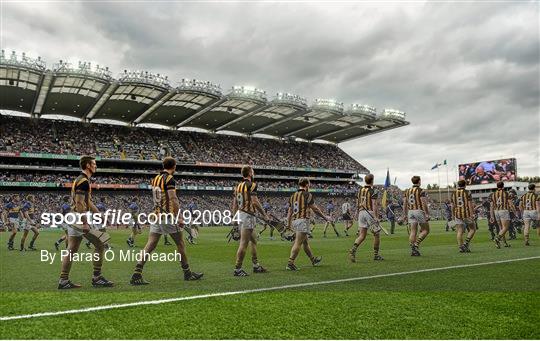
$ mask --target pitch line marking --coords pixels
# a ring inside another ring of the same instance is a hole
[[[340,283],[380,278],[398,276],[421,273],[441,271],[453,269],[465,268],[522,261],[536,259],[540,259],[540,256],[529,257],[505,260],[478,263],[457,265],[408,271],[367,276],[315,282],[300,283],[280,286],[242,290],[240,291],[223,292],[182,297],[117,304],[115,304],[78,309],[50,312],[35,313],[31,314],[8,316],[0,317],[0,321],[24,319],[72,314],[115,309],[147,305],[154,305],[167,303],[200,299],[253,293],[269,291],[273,291],[296,288]]]

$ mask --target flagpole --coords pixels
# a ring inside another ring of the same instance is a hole
[[[440,167],[437,167],[438,175],[438,182],[439,200],[439,220],[441,216],[442,218],[442,210],[441,212],[442,206],[441,190],[440,185]]]
[[[450,197],[449,182],[448,166],[448,162],[446,165],[446,173],[447,189],[447,201]]]

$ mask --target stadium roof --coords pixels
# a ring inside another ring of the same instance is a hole
[[[189,127],[215,131],[230,131],[245,134],[263,134],[284,138],[299,138],[307,140],[322,140],[337,143],[410,124],[405,119],[405,113],[387,108],[378,114],[375,108],[365,105],[354,104],[345,109],[343,104],[334,100],[316,99],[310,107],[306,99],[289,93],[278,93],[273,99],[268,99],[265,91],[248,86],[236,86],[224,95],[219,85],[192,79],[182,79],[176,86],[172,86],[167,77],[143,71],[124,71],[119,77],[113,78],[109,69],[81,62],[75,67],[60,60],[50,71],[41,59],[32,59],[23,54],[20,58],[13,52],[8,58],[3,51],[0,60],[0,109],[13,110],[30,114],[36,117],[47,115],[71,116],[86,121],[104,119],[118,121],[128,125],[153,124],[173,128]]]

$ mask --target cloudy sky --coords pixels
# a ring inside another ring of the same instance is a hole
[[[226,90],[235,85],[251,85],[264,89],[270,94],[280,91],[292,92],[309,98],[333,98],[348,104],[354,103],[369,104],[379,109],[393,108],[405,111],[411,124],[406,127],[343,143],[341,147],[375,173],[377,182],[383,182],[387,167],[400,186],[406,186],[412,174],[424,176],[424,183],[437,183],[437,172],[429,169],[437,162],[447,159],[453,181],[457,163],[507,157],[517,157],[519,174],[525,176],[540,175],[540,116],[539,112],[540,74],[539,6],[537,2],[445,3],[320,3],[170,2],[86,2],[72,3],[43,1],[36,3],[2,3],[1,42],[2,49],[24,51],[31,56],[42,56],[49,66],[61,59],[72,61],[84,60],[110,67],[116,75],[125,69],[142,69],[168,75],[171,80],[193,77],[218,83]],[[446,174],[443,168],[441,183],[446,184]]]

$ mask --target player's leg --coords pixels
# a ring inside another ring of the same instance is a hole
[[[356,238],[352,247],[349,251],[349,259],[352,263],[356,261],[356,252],[358,248],[362,243],[365,239],[367,234],[367,227],[360,227],[358,237]]]
[[[260,230],[257,234],[257,239],[259,239],[262,234],[267,228],[268,225],[265,223],[264,222],[262,230]]]
[[[326,238],[326,234],[328,227],[330,223],[330,222],[327,221],[324,226],[323,231],[323,237]]]
[[[523,227],[524,242],[525,246],[529,246],[530,244],[529,239],[530,227],[532,220],[528,219],[524,219],[524,229]]]
[[[58,287],[58,289],[67,289],[80,288],[82,285],[72,283],[69,279],[69,275],[71,268],[73,259],[72,258],[74,254],[78,252],[80,244],[82,240],[82,234],[77,233],[76,235],[68,235],[67,255],[66,255],[60,260],[62,261],[61,272]]]
[[[28,233],[29,231],[26,229],[24,229],[23,234],[21,238],[20,245],[20,251],[24,251],[25,249],[24,244],[25,246],[26,237],[27,239]]]
[[[427,236],[430,232],[430,227],[428,222],[426,222],[420,224],[420,233],[417,238],[416,243],[418,245],[424,241]]]
[[[101,273],[105,249],[106,249],[108,245],[104,243],[98,241],[91,243],[94,245],[93,268],[92,286],[97,287],[110,287],[114,286],[114,283],[106,279]]]
[[[36,250],[35,247],[35,242],[40,234],[38,229],[32,225],[31,230],[33,232],[33,236],[29,244],[29,250]]]
[[[305,240],[307,240],[307,233],[303,232],[296,231],[296,237],[291,248],[290,255],[287,266],[286,265],[286,270],[294,271],[298,270],[294,263],[298,255],[304,241]]]
[[[304,251],[310,260],[313,266],[315,266],[318,264],[322,261],[322,257],[318,256],[314,256],[310,245],[309,243],[309,239],[308,238],[304,238],[302,245]]]
[[[275,228],[274,226],[270,226],[270,240],[274,240],[274,232]]]
[[[249,276],[242,268],[243,261],[245,257],[246,250],[251,239],[252,229],[247,229],[240,227],[240,239],[238,249],[236,254],[236,258],[234,276],[240,276],[238,277]]]
[[[181,231],[177,231],[179,232],[169,234],[171,238],[177,247],[177,252],[180,254],[181,260],[180,260],[183,273],[184,273],[184,280],[197,280],[202,278],[203,274],[201,273],[192,272],[190,269],[186,252],[185,251],[185,246],[183,237]]]
[[[391,219],[390,220],[390,224],[391,232],[389,233],[394,234],[395,232],[395,219],[393,218]]]
[[[253,272],[256,273],[263,273],[267,272],[267,270],[259,264],[257,253],[257,241],[254,232],[256,230],[252,229],[250,234],[251,252],[252,260]],[[271,234],[272,232],[272,226],[271,228]]]
[[[380,231],[376,231],[378,232],[373,232],[374,239],[373,244],[374,256],[374,260],[378,261],[383,260],[384,260],[382,256],[380,254]]]
[[[463,243],[463,236],[465,227],[464,224],[460,223],[455,225],[456,231],[456,238],[458,246],[458,248],[462,249]],[[463,252],[465,251],[460,251]]]
[[[149,255],[154,251],[160,239],[161,234],[156,231],[151,231],[156,229],[158,227],[151,226],[151,229],[149,233],[147,242],[143,249],[140,252],[140,259],[136,265],[134,271],[130,280],[130,284],[135,285],[145,285],[150,283],[145,281],[142,276],[143,269],[145,264],[148,259]]]
[[[11,234],[8,240],[8,250],[14,250],[13,244],[14,246],[14,240],[16,235],[18,231],[18,222],[17,222],[13,219],[8,222],[11,232]]]
[[[466,252],[470,252],[470,244],[473,238],[476,233],[477,229],[476,225],[474,221],[468,221],[467,224],[468,232],[464,242],[463,245],[466,251]]]
[[[164,234],[164,245],[172,245],[168,239],[168,238],[167,234]]]

